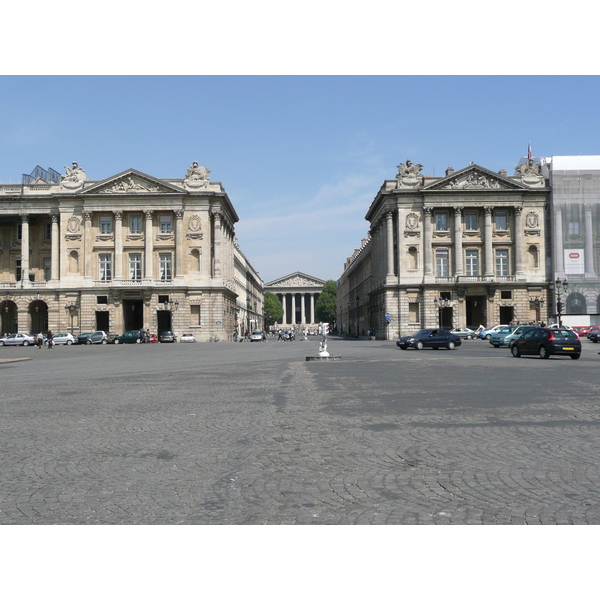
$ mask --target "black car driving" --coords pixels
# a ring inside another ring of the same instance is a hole
[[[436,349],[445,348],[453,350],[462,343],[460,336],[453,334],[449,331],[444,329],[424,329],[408,336],[400,337],[395,344],[400,348],[404,350],[408,348],[414,348],[418,350],[428,347]]]
[[[523,355],[539,355],[540,358],[546,359],[553,355],[567,355],[574,359],[580,359],[582,346],[578,336],[574,331],[564,328],[551,329],[547,328],[537,328],[526,332],[518,339],[514,340],[511,352],[514,357],[519,357]]]

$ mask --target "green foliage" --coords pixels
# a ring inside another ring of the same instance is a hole
[[[277,296],[270,292],[266,291],[264,294],[263,314],[264,324],[266,328],[278,322],[283,316],[283,307]]]
[[[334,280],[328,280],[324,285],[323,290],[318,299],[315,306],[315,310],[317,318],[320,322],[325,322],[333,324],[337,321],[337,310],[336,299],[337,285]]]

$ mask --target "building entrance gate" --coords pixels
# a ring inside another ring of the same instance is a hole
[[[123,300],[123,320],[125,328],[125,331],[129,331],[142,329],[144,325],[143,320],[143,300]]]

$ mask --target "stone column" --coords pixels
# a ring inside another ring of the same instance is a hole
[[[144,210],[145,222],[145,233],[144,238],[145,244],[144,248],[145,256],[145,269],[144,280],[153,280],[153,210]]]
[[[485,269],[484,276],[488,277],[494,275],[493,253],[492,213],[494,207],[486,206],[485,210],[484,243],[485,265]]]
[[[305,303],[306,305],[306,296],[305,292],[300,294],[301,308],[301,324],[306,324]]]
[[[222,228],[221,219],[221,215],[220,211],[214,211],[212,214],[214,219],[213,236],[214,260],[214,267],[213,276],[217,278],[222,276],[221,269],[221,226]]]
[[[394,273],[394,263],[393,240],[393,213],[390,211],[386,213],[386,239],[387,261],[387,272],[386,277],[387,283],[393,283]]]
[[[423,226],[424,242],[425,269],[424,276],[433,276],[433,259],[432,236],[432,225],[431,221],[432,211],[432,207],[424,207],[423,212]]]
[[[514,240],[516,275],[517,279],[524,278],[525,274],[523,268],[523,241],[522,243],[523,233],[522,216],[523,206],[515,206],[515,215]],[[541,265],[542,257],[539,257]]]
[[[296,294],[292,292],[291,299],[292,297],[291,314],[292,312],[291,319],[291,324],[293,325],[297,324],[295,323],[296,315]]]
[[[174,272],[176,278],[181,279],[184,277],[184,246],[183,223],[183,216],[184,212],[181,208],[174,211],[175,219],[175,265]]]
[[[316,323],[315,312],[315,297],[314,293],[310,293],[310,303],[311,323]]]
[[[594,258],[593,247],[594,233],[592,219],[592,206],[586,203],[585,207],[585,279],[595,279],[596,275],[594,269]]]
[[[115,226],[114,229],[114,280],[123,280],[123,246],[122,225],[123,211],[117,210],[113,212]]]
[[[455,263],[455,276],[461,276],[464,274],[463,263],[462,228],[462,213],[463,207],[454,207],[454,241]]]
[[[554,244],[555,276],[558,278],[564,279],[565,275],[564,262],[563,237],[563,205],[556,205],[554,214],[555,220],[554,235]],[[541,264],[545,257],[540,257],[540,264]]]
[[[30,269],[29,252],[29,214],[21,213],[21,221],[22,225],[21,236],[21,287],[30,287],[29,273]]]
[[[59,231],[59,223],[58,223],[60,215],[57,213],[52,213],[51,216],[51,280],[55,281],[59,279],[59,259],[60,251],[59,246],[60,242]]]
[[[93,215],[92,211],[86,210],[82,213],[84,221],[84,279],[92,279],[92,259],[93,247],[91,226],[92,216]]]
[[[283,306],[283,316],[281,320],[281,324],[283,325],[287,325],[287,294],[281,294],[281,303]]]

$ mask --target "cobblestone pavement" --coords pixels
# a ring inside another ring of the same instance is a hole
[[[513,358],[507,349],[494,349],[484,341],[468,341],[454,351],[401,351],[391,342],[331,339],[329,353],[343,357],[339,362],[305,362],[305,357],[317,354],[318,339],[308,341],[228,344],[195,344],[34,348],[0,348],[0,359],[29,357],[33,360],[0,364],[0,524],[600,524],[600,411],[597,346],[585,341],[581,360]]]

